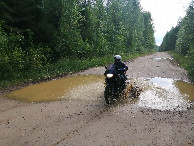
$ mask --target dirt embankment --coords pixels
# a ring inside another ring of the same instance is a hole
[[[0,145],[6,146],[11,145],[17,146],[26,145],[61,145],[84,146],[94,145],[97,146],[110,146],[114,145],[119,146],[123,146],[136,145],[134,146],[154,145],[185,146],[194,145],[194,119],[193,108],[181,111],[177,110],[161,110],[138,107],[136,102],[122,101],[110,106],[107,106],[103,98],[103,85],[98,83],[94,83],[89,86],[85,86],[76,90],[74,90],[70,96],[61,100],[52,102],[28,103],[17,101],[7,99],[3,97],[3,93],[0,94]],[[188,81],[187,72],[176,64],[172,63],[171,57],[166,53],[154,53],[154,54],[138,58],[131,61],[127,61],[126,64],[129,68],[127,74],[129,79],[140,78],[144,78],[159,77],[176,79]],[[73,75],[81,75],[92,74],[103,75],[104,71],[104,67],[97,67]]]

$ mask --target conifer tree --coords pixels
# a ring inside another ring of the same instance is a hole
[[[1,1],[0,2],[0,23],[2,28],[6,30],[6,31],[11,30],[10,22],[11,23],[13,23],[13,19],[11,15],[11,14],[13,11],[8,5],[6,1],[7,0],[3,0]]]

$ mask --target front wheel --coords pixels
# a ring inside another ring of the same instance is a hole
[[[107,86],[105,87],[104,96],[106,104],[111,104],[113,99],[113,96],[111,90],[109,86]]]

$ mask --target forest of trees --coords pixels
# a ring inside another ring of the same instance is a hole
[[[113,0],[37,0],[1,0],[0,4],[0,75],[1,79],[14,76],[14,72],[21,72],[40,67],[63,58],[88,58],[104,56],[112,54],[136,52],[146,52],[153,51],[155,47],[154,31],[151,14],[142,10],[139,0],[121,0],[117,1]]]
[[[189,6],[186,12],[186,16],[180,20],[179,21],[176,27],[174,27],[168,32],[166,34],[163,39],[163,41],[160,47],[159,51],[173,51],[179,54],[184,57],[186,61],[185,66],[185,67],[189,72],[190,75],[194,82],[194,2],[192,1]]]

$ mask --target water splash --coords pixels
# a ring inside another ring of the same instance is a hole
[[[185,94],[181,94],[180,90],[175,86],[176,82],[175,80],[166,78],[151,78],[151,79],[144,80],[146,79],[136,79],[134,82],[143,89],[143,91],[139,97],[140,99],[137,104],[138,104],[138,106],[145,108],[156,109],[164,111],[165,110],[185,110],[190,106],[190,102],[186,99],[188,99],[188,96]]]

